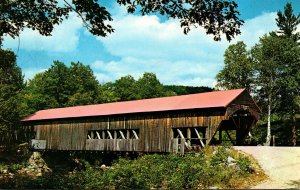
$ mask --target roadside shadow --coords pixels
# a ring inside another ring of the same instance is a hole
[[[300,180],[292,180],[287,183],[285,184],[287,184],[292,187],[289,189],[300,189]]]

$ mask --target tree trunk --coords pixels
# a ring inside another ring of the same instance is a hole
[[[296,146],[297,139],[296,134],[296,123],[295,110],[293,110],[292,113],[292,140],[293,146]]]
[[[271,136],[271,94],[269,94],[268,99],[268,107],[267,122],[267,134],[266,141],[265,145],[268,146],[270,146]]]

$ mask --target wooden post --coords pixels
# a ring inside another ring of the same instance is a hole
[[[202,140],[202,138],[197,129],[195,127],[194,129],[195,131],[197,136],[200,141],[202,147],[206,146],[205,145]]]
[[[180,150],[180,154],[183,155],[184,155],[185,145],[186,143],[184,137],[182,140],[181,138]]]
[[[107,129],[110,129],[110,121],[108,116],[107,121]]]
[[[188,144],[185,140],[185,138],[183,134],[180,130],[181,129],[177,129],[178,132],[181,138],[181,140],[184,140],[184,144],[188,147],[190,146]]]
[[[122,131],[120,129],[119,133],[120,132],[122,139],[126,139]]]
[[[90,135],[88,133],[88,139],[92,139]]]
[[[111,135],[110,131],[107,131],[108,134],[110,139],[113,139],[112,134]]]
[[[225,131],[230,140],[233,145],[234,143],[230,135],[226,129]]]
[[[275,146],[275,135],[273,135],[273,146]]]
[[[187,142],[188,146],[191,146],[191,129],[189,128],[187,128]]]
[[[136,139],[140,139],[139,138],[135,130],[132,130],[133,133]]]
[[[172,152],[176,154],[178,154],[178,147],[179,149],[178,143],[178,139],[176,138],[172,140]]]
[[[98,131],[96,131],[97,138],[100,139],[101,139],[100,135]]]

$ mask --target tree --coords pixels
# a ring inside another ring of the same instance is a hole
[[[134,78],[130,75],[129,75],[122,77],[114,82],[114,90],[117,95],[120,99],[118,100],[122,101],[133,100],[137,99],[137,96],[138,92],[136,88],[136,82]]]
[[[297,27],[300,23],[300,13],[296,16],[293,12],[292,3],[287,3],[284,8],[284,13],[278,10],[276,21],[279,30],[276,32],[282,35],[279,35],[289,41],[286,48],[289,48],[283,61],[284,66],[283,69],[283,75],[281,78],[282,87],[281,92],[281,97],[286,97],[281,100],[281,112],[287,116],[291,118],[292,123],[293,145],[296,146],[296,114],[300,107],[299,101],[300,85],[299,83],[300,79],[300,59],[299,44],[296,43],[300,40],[300,34],[297,30]]]
[[[116,95],[114,83],[112,82],[108,82],[99,87],[100,89],[100,93],[98,97],[98,99],[101,103],[105,103],[116,102],[120,100],[120,98],[117,93]]]
[[[218,73],[217,78],[218,82],[217,86],[227,89],[244,87],[252,90],[266,117],[267,134],[266,143],[269,146],[271,138],[271,120],[273,125],[275,120],[278,131],[283,125],[285,130],[280,129],[280,134],[287,136],[286,131],[287,124],[292,124],[293,144],[296,145],[296,117],[300,110],[300,53],[298,41],[300,37],[297,31],[297,26],[300,22],[300,15],[296,16],[293,12],[292,5],[287,2],[284,13],[278,11],[276,20],[279,30],[262,36],[257,44],[251,49],[250,53],[246,50],[246,46],[242,41],[229,47],[224,54],[225,60],[225,68]],[[264,117],[260,121],[264,123]]]
[[[178,95],[194,94],[197,93],[209,92],[213,91],[213,88],[208,87],[204,86],[191,86],[173,85],[163,85],[164,88],[167,94],[170,94],[171,96]]]
[[[290,123],[292,126],[292,144],[296,147],[297,139],[296,116],[300,109],[300,101],[299,103],[300,97],[300,48],[295,41],[291,38],[287,38],[286,41],[287,41],[285,49],[286,49],[284,58],[283,63],[282,75],[279,82],[281,87],[280,92],[280,97],[282,97],[280,103],[280,110],[281,114],[285,116],[286,118],[290,118]]]
[[[89,66],[86,66],[81,63],[71,63],[71,67],[67,67],[63,62],[55,61],[51,67],[44,72],[37,74],[33,79],[29,81],[23,95],[24,100],[23,105],[27,111],[26,113],[27,115],[34,112],[38,110],[51,108],[71,106],[92,104],[99,103],[99,95],[100,91],[98,82]]]
[[[79,62],[75,63],[72,62],[70,67],[69,70],[70,74],[69,85],[71,88],[71,96],[68,97],[68,101],[67,105],[69,106],[78,105],[83,105],[99,103],[98,99],[99,89],[99,84],[91,68],[87,65],[83,65],[83,64]]]
[[[14,38],[18,36],[20,32],[25,28],[30,28],[34,30],[38,30],[41,35],[51,35],[53,28],[67,18],[70,12],[76,12],[83,22],[85,26],[92,34],[104,37],[115,30],[106,22],[112,20],[111,14],[106,8],[95,0],[73,0],[70,2],[67,0],[63,0],[64,4],[62,7],[56,0],[24,0],[20,1],[12,0],[2,0],[0,6],[0,44],[1,44],[3,36],[8,35]],[[226,35],[227,40],[231,40],[236,35],[240,34],[240,27],[244,22],[238,18],[239,14],[237,10],[238,5],[232,0],[192,0],[180,1],[166,0],[162,1],[152,0],[116,0],[119,5],[126,6],[129,13],[133,13],[139,10],[142,15],[147,14],[158,14],[165,15],[171,18],[175,18],[179,19],[186,35],[189,31],[191,26],[202,26],[206,30],[207,34],[213,34],[215,40],[221,40],[221,32]]]
[[[58,104],[55,98],[49,93],[45,90],[45,88],[47,81],[46,82],[44,75],[44,71],[43,73],[39,73],[35,75],[33,79],[29,80],[27,84],[22,93],[22,105],[21,103],[22,108],[21,117],[25,117],[39,110],[41,110],[51,108],[58,107]]]
[[[267,35],[261,36],[259,43],[255,45],[252,49],[252,54],[255,64],[257,89],[256,92],[259,98],[260,102],[266,107],[267,111],[267,133],[266,144],[269,145],[271,138],[271,116],[273,111],[278,107],[280,103],[283,99],[280,95],[283,88],[282,78],[284,75],[284,70],[285,66],[290,60],[289,56],[291,51],[290,44],[291,41],[286,38],[278,37],[274,32]]]
[[[245,88],[250,92],[252,92],[254,72],[253,63],[249,55],[249,53],[246,49],[246,45],[244,44],[245,43],[240,41],[235,44],[229,46],[226,50],[224,54],[224,68],[218,73],[216,77],[217,81],[217,87],[220,87],[226,89],[230,89]]]
[[[293,12],[292,4],[291,3],[287,3],[284,8],[284,13],[283,13],[280,11],[277,12],[277,16],[276,21],[278,28],[279,28],[278,33],[287,37],[292,38],[293,38],[294,41],[298,41],[300,38],[300,33],[298,32],[297,31],[297,27],[300,23],[300,14],[299,14],[296,16]]]
[[[162,97],[166,94],[165,93],[163,86],[157,78],[155,74],[153,73],[151,73],[145,72],[142,77],[138,79],[136,83],[137,89],[137,99],[144,99],[151,98]]]
[[[16,63],[16,56],[12,51],[8,50],[0,50],[0,108],[1,106],[0,113],[0,143],[8,145],[15,142],[16,138],[16,132],[19,125],[20,115],[20,99],[19,95],[24,85],[21,70]]]

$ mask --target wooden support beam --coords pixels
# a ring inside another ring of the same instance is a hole
[[[90,135],[88,135],[88,139],[92,139]]]
[[[130,139],[130,130],[126,130],[126,139]]]
[[[238,124],[236,122],[234,118],[234,117],[231,116],[233,122],[237,129],[239,129],[240,128]]]
[[[230,135],[226,129],[225,131],[226,133],[232,143],[233,143],[233,141]]]
[[[122,139],[126,139],[124,134],[120,129],[119,133],[120,132]]]
[[[172,140],[172,152],[176,154],[178,153],[179,146],[178,145],[178,140],[180,139],[176,138]]]
[[[126,117],[124,117],[123,126],[125,130],[126,128]]]
[[[132,130],[133,133],[136,139],[140,139],[139,138],[135,130]]]
[[[181,129],[177,129],[178,132],[181,138],[181,142],[184,142],[185,146],[189,148],[190,146],[189,145],[185,140],[185,138],[183,134],[180,130]]]
[[[187,128],[187,143],[190,147],[191,145],[191,129],[189,128]]]
[[[205,144],[203,143],[202,138],[197,129],[195,127],[194,129],[198,138],[200,142],[202,147],[205,147]]]
[[[110,131],[107,131],[108,134],[110,139],[113,139],[113,137]]]
[[[183,134],[180,129],[177,129],[178,134],[179,134],[182,139],[186,139],[185,138]]]
[[[102,139],[106,139],[105,131],[102,131]]]
[[[188,145],[187,144],[185,141],[185,139],[181,139],[180,150],[180,154],[183,155],[184,155],[184,152],[185,148],[184,150],[184,145]]]
[[[101,139],[101,137],[98,131],[96,131],[97,138],[100,139]]]
[[[108,116],[107,121],[107,129],[110,129],[110,121]]]

